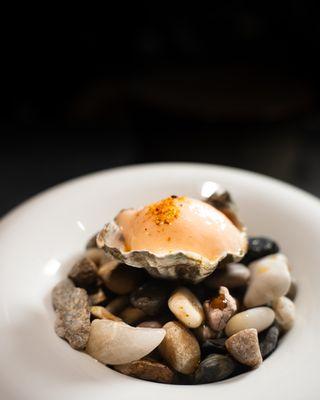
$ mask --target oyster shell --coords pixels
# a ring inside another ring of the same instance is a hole
[[[97,237],[98,247],[103,248],[106,252],[125,264],[140,268],[144,268],[154,277],[170,279],[184,279],[195,283],[200,281],[213,272],[222,260],[237,261],[243,257],[247,248],[247,239],[244,227],[237,218],[231,198],[225,191],[222,195],[208,198],[206,202],[185,197],[173,196],[138,210],[130,209],[121,211],[114,220],[106,225]]]

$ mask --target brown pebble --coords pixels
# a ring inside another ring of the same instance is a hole
[[[117,268],[113,269],[111,273],[106,276],[102,277],[105,285],[108,289],[117,294],[122,295],[128,294],[138,287],[143,277],[143,271],[137,268],[129,267],[120,264]]]
[[[68,276],[74,283],[78,287],[86,288],[90,286],[95,285],[97,282],[98,275],[97,274],[97,267],[95,263],[91,259],[87,258],[83,258],[73,266]]]
[[[142,359],[126,364],[118,365],[114,366],[114,369],[123,374],[131,376],[137,378],[150,381],[162,383],[172,383],[175,375],[173,371],[169,367],[164,364],[154,360],[150,359]]]
[[[212,339],[217,337],[217,332],[214,332],[210,327],[205,324],[204,324],[199,327],[194,329],[193,330],[193,331],[195,335],[200,342],[203,342],[207,340]]]
[[[89,295],[89,303],[91,306],[98,305],[106,301],[107,299],[107,297],[103,290],[100,287],[97,292]]]
[[[172,368],[183,374],[192,374],[198,366],[200,361],[200,349],[199,344],[194,335],[185,327],[180,323],[175,321],[171,321],[162,326],[166,331],[166,335],[158,348],[162,356]]]
[[[225,345],[229,353],[239,362],[250,367],[255,368],[259,367],[262,362],[262,358],[259,345],[257,330],[253,328],[249,328],[238,332],[230,337],[226,340]]]
[[[52,292],[52,302],[56,313],[55,332],[61,337],[66,339],[72,347],[79,350],[85,347],[89,337],[90,329],[90,314],[88,300],[88,295],[84,289],[75,287],[71,280],[67,279],[56,285]]]
[[[84,257],[88,258],[94,262],[97,266],[98,268],[104,263],[110,260],[111,258],[111,256],[107,255],[106,254],[102,249],[100,249],[92,247],[92,248],[87,249],[84,254]]]
[[[95,248],[97,248],[96,238],[98,233],[98,232],[94,234],[88,241],[86,245],[86,249]]]
[[[119,296],[115,298],[107,304],[105,308],[109,311],[114,314],[118,314],[125,308],[129,305],[129,297],[125,295],[121,296]]]
[[[111,313],[103,307],[99,306],[94,306],[92,307],[91,307],[90,311],[92,315],[100,319],[107,319],[115,321],[121,321],[121,318],[118,317]]]
[[[162,326],[162,324],[160,322],[156,321],[145,321],[137,325],[137,327],[154,328],[161,328]]]
[[[137,308],[129,306],[130,307],[125,308],[119,315],[120,318],[125,322],[130,325],[135,324],[142,320],[142,319],[146,318],[146,314],[141,310]]]

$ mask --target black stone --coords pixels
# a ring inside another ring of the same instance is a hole
[[[266,358],[276,349],[278,342],[280,330],[279,330],[278,326],[274,325],[271,327],[259,337],[259,342],[261,354],[264,360]]]
[[[202,356],[206,357],[207,356],[214,353],[219,354],[225,354],[227,353],[227,349],[225,348],[225,344],[226,338],[220,338],[216,339],[209,339],[203,342],[202,346],[201,347]]]
[[[131,304],[135,307],[140,309],[148,315],[153,316],[157,315],[164,307],[166,305],[170,290],[170,286],[166,283],[153,280],[155,281],[150,281],[141,286],[131,294],[130,299]]]
[[[264,237],[253,237],[249,239],[248,251],[245,256],[240,262],[246,265],[252,262],[268,255],[274,254],[279,252],[279,247],[276,242],[268,238]]]
[[[227,355],[215,354],[211,354],[201,362],[199,366],[194,375],[194,383],[199,384],[215,382],[223,380],[231,376],[237,368],[237,364],[231,357]]]

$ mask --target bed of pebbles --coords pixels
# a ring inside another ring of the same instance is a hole
[[[99,361],[126,375],[156,382],[176,384],[199,384],[220,381],[258,367],[276,348],[280,337],[292,328],[295,318],[296,283],[291,276],[287,258],[280,252],[276,242],[266,238],[250,238],[248,252],[242,262],[225,265],[200,283],[195,285],[177,281],[169,281],[151,278],[145,270],[124,265],[107,257],[101,249],[96,248],[95,240],[90,240],[82,259],[77,262],[70,271],[67,279],[61,282],[53,289],[52,300],[56,315],[55,331],[58,335],[68,341],[74,349],[85,351]]]

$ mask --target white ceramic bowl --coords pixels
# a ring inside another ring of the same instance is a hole
[[[320,279],[320,202],[314,197],[286,184],[254,173],[223,167],[192,164],[155,164],[121,168],[94,174],[62,184],[31,199],[7,215],[0,224],[0,400],[17,399],[29,400],[72,399],[82,400],[89,399],[166,399],[221,399],[225,400],[234,399],[318,399],[320,391],[318,368],[320,361],[319,341]],[[88,238],[116,214],[120,208],[138,206],[171,194],[182,194],[198,197],[206,181],[219,182],[231,191],[250,233],[270,236],[279,242],[284,253],[288,255],[299,284],[296,325],[287,335],[275,353],[267,359],[259,369],[223,382],[196,386],[179,386],[158,384],[134,379],[110,370],[85,354],[76,351],[55,335],[53,328],[54,317],[50,302],[50,292],[53,286],[66,275],[72,259],[82,251]]]

